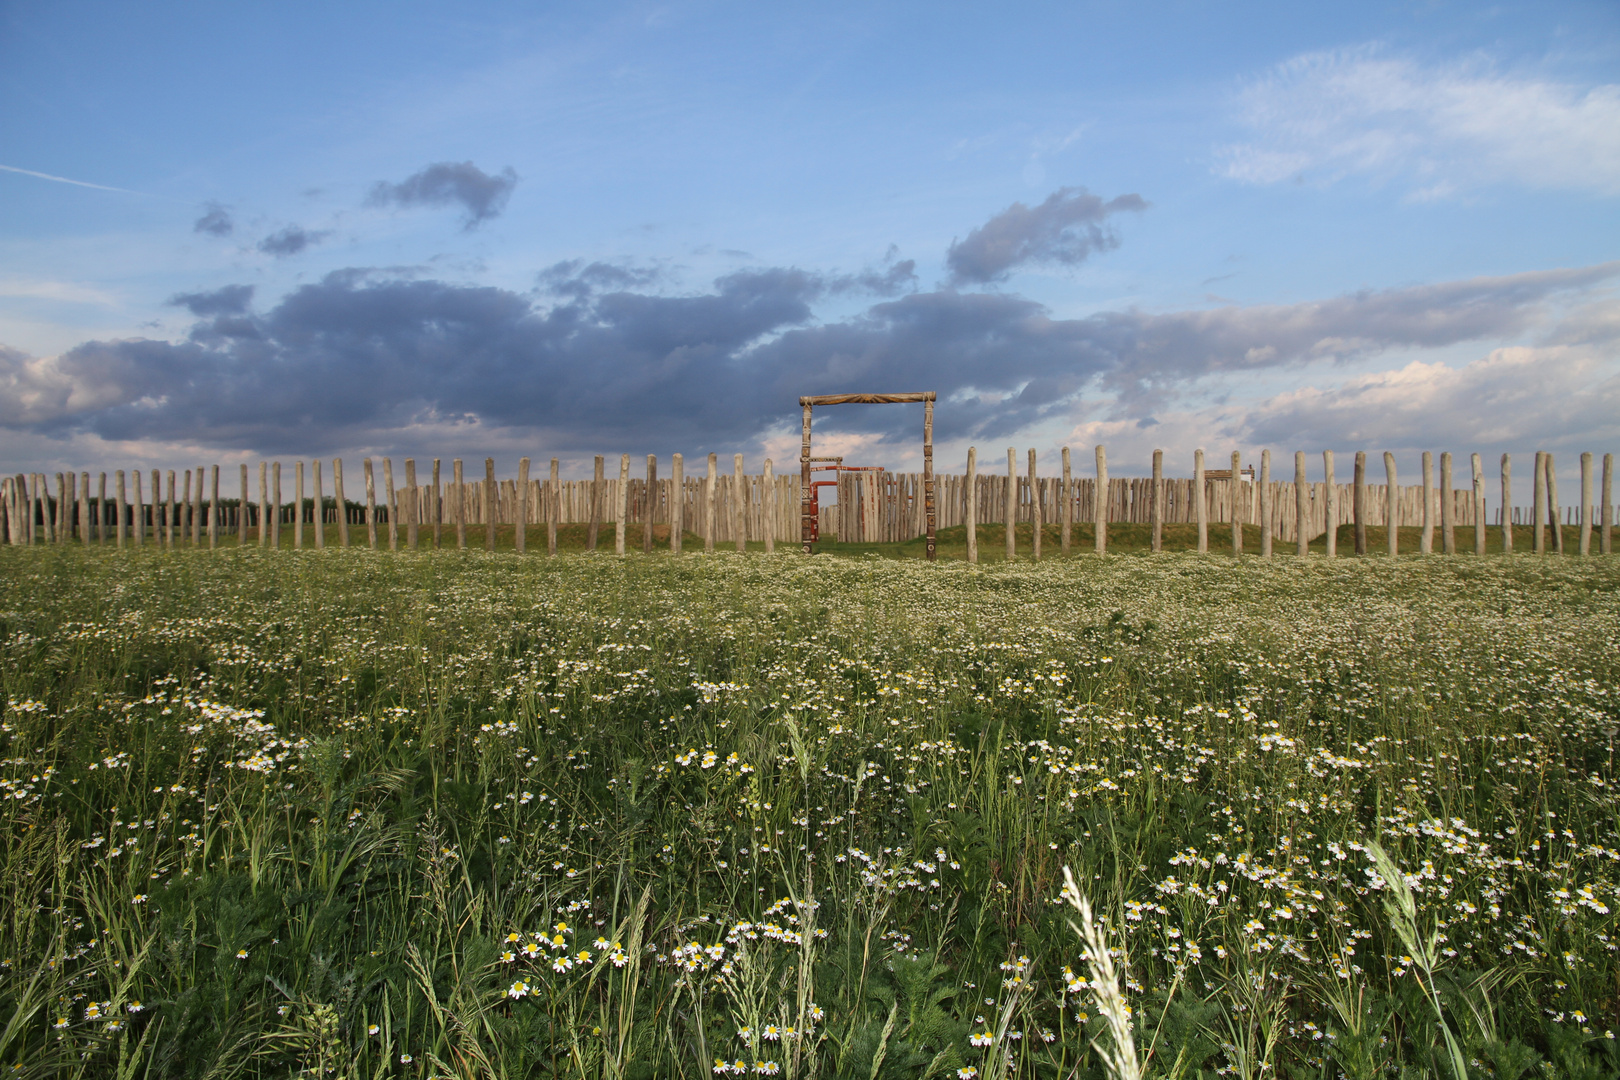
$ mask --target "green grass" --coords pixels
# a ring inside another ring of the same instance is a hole
[[[1102,1076],[1098,1014],[1061,892],[1065,866],[1107,921],[1150,1075],[1449,1076],[1448,1035],[1484,1075],[1612,1076],[1620,1017],[1620,858],[1614,764],[1620,566],[1606,558],[1247,559],[1198,555],[925,566],[905,544],[848,556],[543,557],[544,532],[537,557],[450,551],[0,549],[0,811],[7,844],[0,856],[0,1067],[35,1076],[715,1076],[715,1058],[803,1077]],[[1376,840],[1410,879],[1414,927],[1391,915],[1371,851]],[[1410,960],[1404,929],[1432,943],[1432,974]],[[1111,551],[1144,546],[1122,525]]]

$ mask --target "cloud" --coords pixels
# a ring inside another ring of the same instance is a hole
[[[585,263],[581,258],[559,262],[537,274],[537,283],[542,290],[553,296],[567,296],[582,298],[598,291],[640,289],[656,284],[660,276],[659,271],[600,262]]]
[[[330,231],[315,231],[307,230],[297,225],[290,225],[262,240],[255,246],[259,252],[279,258],[295,255],[319,243],[330,235]]]
[[[1045,421],[1071,421],[1083,395],[1133,423],[1204,380],[1404,349],[1428,349],[1547,330],[1538,347],[1612,364],[1620,314],[1594,286],[1620,276],[1620,263],[1363,293],[1307,303],[1157,314],[1129,310],[1058,320],[1036,301],[1004,293],[919,292],[879,301],[851,319],[818,324],[812,306],[831,289],[828,280],[790,267],[740,271],[693,295],[655,295],[625,268],[568,263],[546,272],[546,296],[351,269],[296,289],[267,311],[252,313],[245,285],[174,298],[200,316],[186,341],[94,340],[50,359],[0,354],[0,425],[61,437],[79,434],[110,440],[164,440],[262,452],[310,454],[359,446],[418,445],[424,431],[488,440],[499,430],[554,453],[744,448],[796,421],[799,394],[934,389],[946,403],[935,417],[939,440],[1000,437]],[[846,433],[916,434],[896,410],[847,410],[833,422]],[[1255,414],[1283,433],[1288,413],[1331,412],[1328,398],[1291,405],[1280,397]],[[1501,368],[1500,385],[1533,385],[1543,375],[1529,364]],[[1517,406],[1500,396],[1472,403],[1481,424]],[[1585,297],[1571,321],[1548,324],[1551,309]],[[1361,404],[1394,413],[1368,388]]]
[[[1143,211],[1148,205],[1139,195],[1126,194],[1106,202],[1080,188],[1061,188],[1033,209],[1018,201],[951,246],[946,256],[952,284],[982,284],[1003,279],[1016,267],[1030,262],[1075,265],[1085,260],[1094,251],[1107,251],[1118,246],[1118,236],[1105,224],[1108,217],[1121,211]]]
[[[209,203],[205,213],[196,220],[193,227],[194,232],[219,237],[229,236],[234,230],[234,221],[227,207],[217,203]]]
[[[1498,73],[1479,63],[1428,67],[1370,46],[1352,50],[1308,53],[1285,62],[1239,92],[1237,103],[1240,120],[1256,131],[1256,138],[1219,149],[1219,172],[1242,182],[1269,184],[1304,176],[1328,182],[1353,174],[1411,185],[1416,198],[1435,198],[1484,183],[1502,182],[1612,196],[1620,193],[1620,83],[1581,87],[1567,83]]]
[[[464,228],[469,231],[502,212],[520,177],[509,166],[497,175],[487,174],[468,161],[459,163],[443,162],[431,164],[397,184],[377,182],[367,199],[367,205],[378,206],[396,205],[403,207],[460,205],[465,212]]]
[[[176,294],[167,301],[168,305],[185,307],[194,315],[200,317],[241,314],[247,311],[255,289],[254,285],[228,285],[213,291],[184,294]]]

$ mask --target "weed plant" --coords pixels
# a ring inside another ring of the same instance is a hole
[[[1104,1077],[1135,1062],[1146,1077],[1614,1076],[1620,1015],[1620,860],[1614,770],[1619,568],[1603,558],[1245,559],[1169,555],[982,567],[791,555],[517,557],[479,552],[269,552],[0,549],[0,890],[0,1066],[20,1076],[215,1077]]]

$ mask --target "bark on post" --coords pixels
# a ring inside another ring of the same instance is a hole
[[[492,457],[487,457],[485,463],[485,477],[483,489],[484,516],[486,524],[486,532],[485,549],[492,552],[496,549],[496,540],[498,508],[494,461]],[[597,465],[597,477],[600,482],[603,459],[599,455],[596,459]]]
[[[1003,502],[1003,510],[1005,526],[1004,543],[1006,559],[1010,562],[1016,558],[1016,513],[1018,501],[1018,484],[1015,448],[1009,447],[1007,451],[1007,485]]]
[[[175,546],[175,517],[177,478],[175,470],[169,469],[167,475],[167,498],[164,508],[164,543],[168,549],[173,550]],[[59,493],[62,485],[61,474],[58,474]],[[64,499],[59,496],[59,509]]]
[[[1162,552],[1162,537],[1165,497],[1163,471],[1163,450],[1154,449],[1152,459],[1152,485],[1150,515],[1151,533],[1151,552],[1158,553]]]
[[[937,482],[933,468],[933,426],[934,394],[930,392],[925,400],[924,439],[924,493],[926,524],[926,535],[925,552],[927,560],[931,562],[936,560],[937,506]]]
[[[1044,524],[1037,471],[1037,451],[1032,447],[1028,452],[1028,480],[1031,499],[1032,557],[1037,563],[1041,558],[1041,532]]]
[[[1546,539],[1545,527],[1546,515],[1546,481],[1545,452],[1537,451],[1534,458],[1534,468],[1532,515],[1532,550],[1536,555],[1545,553]]]
[[[1593,455],[1589,452],[1583,452],[1580,457],[1581,475],[1581,498],[1579,543],[1578,552],[1581,557],[1590,556],[1594,496],[1593,483]]]
[[[628,502],[629,468],[630,459],[628,454],[621,454],[619,481],[615,503],[615,554],[622,556],[626,553],[626,541]]]
[[[978,493],[976,455],[976,447],[968,448],[966,467],[964,518],[966,546],[966,559],[969,564],[976,564],[978,560],[977,527]]]
[[[304,462],[301,458],[296,464],[295,471],[295,503],[294,546],[297,550],[303,547],[303,526],[305,487],[305,475]]]
[[[526,549],[526,535],[529,516],[529,502],[530,488],[529,484],[530,458],[522,457],[519,462],[515,516],[515,548],[518,553],[524,553]]]
[[[458,550],[464,550],[466,546],[466,531],[467,503],[463,459],[453,459],[452,468],[454,495],[453,515],[455,519]]]
[[[716,523],[717,454],[712,452],[707,455],[707,469],[703,490],[703,531],[705,552],[713,552],[715,545]]]
[[[732,521],[736,552],[746,553],[746,520],[744,463],[743,454],[734,454],[734,463],[732,501]]]
[[[594,459],[594,467],[590,499],[589,521],[587,535],[587,549],[594,552],[597,547],[604,483],[604,456],[596,455]]]
[[[1263,449],[1261,455],[1260,475],[1259,479],[1260,553],[1263,559],[1271,558],[1273,541],[1271,521],[1270,456],[1270,449]]]
[[[431,480],[432,485],[433,547],[437,550],[441,545],[441,532],[443,521],[443,505],[441,479],[441,459],[434,457],[433,462]]]
[[[1072,477],[1070,447],[1064,446],[1061,452],[1061,469],[1062,473],[1060,497],[1062,505],[1060,513],[1061,526],[1060,537],[1061,554],[1065,556],[1069,555],[1071,546],[1074,500]]]
[[[1455,527],[1454,482],[1451,452],[1442,452],[1440,458],[1440,516],[1443,554],[1455,555]]]
[[[53,510],[51,539],[55,543],[65,543],[70,524],[66,509],[68,502],[66,476],[61,472],[56,473],[57,495]],[[173,472],[171,469],[170,498],[171,507],[173,502]],[[172,548],[172,528],[170,534],[170,545]]]
[[[1486,534],[1484,483],[1482,460],[1477,452],[1471,455],[1471,473],[1474,514],[1475,551],[1476,556],[1485,554]]]
[[[1366,455],[1364,451],[1357,451],[1354,461],[1353,492],[1354,546],[1356,556],[1367,555],[1366,491],[1365,475]]]
[[[685,499],[683,457],[681,453],[673,453],[672,458],[671,490],[670,503],[670,549],[672,554],[677,555],[681,554],[683,543]],[[802,531],[803,548],[805,555],[810,552],[809,532]],[[808,407],[805,412],[808,418]],[[807,455],[804,462],[808,463]]]
[[[1561,519],[1561,508],[1557,492],[1556,471],[1554,461],[1554,454],[1547,452],[1544,459],[1549,520],[1552,528],[1552,551],[1561,555],[1564,550]]]
[[[1513,513],[1511,485],[1511,460],[1509,454],[1503,453],[1501,460],[1502,517],[1501,524],[1503,553],[1511,553],[1513,549]]]
[[[1241,557],[1244,547],[1244,538],[1242,522],[1242,511],[1240,507],[1241,485],[1241,459],[1240,452],[1234,451],[1231,457],[1230,501],[1231,535],[1232,548],[1234,556]]]
[[[764,499],[764,549],[767,554],[774,554],[774,536],[777,511],[777,497],[772,458],[767,457],[763,464],[762,482]],[[650,464],[649,491],[653,490],[651,477],[655,476],[654,466]],[[651,550],[651,531],[649,523],[648,534],[648,550]],[[650,462],[656,460],[649,457]]]
[[[1600,533],[1600,554],[1607,555],[1611,553],[1611,525],[1613,517],[1612,500],[1613,453],[1605,453],[1602,464],[1601,493],[1601,501],[1600,510],[1602,518]]]
[[[240,494],[236,526],[238,546],[243,547],[246,543],[250,501],[248,465],[244,462],[239,464],[240,484]],[[139,474],[137,473],[136,485],[138,493],[139,485]]]
[[[658,499],[657,476],[657,455],[648,454],[646,463],[647,469],[645,487],[645,507],[643,527],[643,552],[649,554],[653,551],[654,535],[653,530],[655,509]],[[767,459],[766,470],[767,497],[769,510],[774,510],[775,504],[773,494],[769,489],[769,459]],[[770,540],[774,532],[774,528],[768,527],[766,532],[767,540],[767,552],[773,550]]]
[[[322,461],[314,458],[312,466],[313,504],[313,520],[314,545],[317,550],[324,549],[324,498],[322,472]]]
[[[91,512],[90,475],[88,471],[82,471],[80,478],[78,505],[78,512],[80,535],[81,542],[87,544],[91,541]],[[201,471],[198,475],[199,493],[201,482]]]
[[[418,502],[418,489],[414,457],[405,460],[405,495],[400,501],[406,526],[406,547],[414,551],[418,545],[420,516]]]
[[[1336,547],[1339,505],[1334,466],[1334,456],[1332,450],[1324,450],[1325,485],[1324,494],[1325,553],[1328,558],[1336,557]]]
[[[125,471],[120,469],[115,471],[116,489],[116,516],[115,530],[116,546],[121,549],[124,545],[126,536],[126,478]],[[26,543],[26,529],[23,534]]]
[[[339,543],[341,548],[347,549],[350,545],[349,525],[343,479],[341,458],[334,458],[332,463],[336,514],[339,531]]]
[[[1432,551],[1434,528],[1433,458],[1431,451],[1424,451],[1422,455],[1422,494],[1423,504],[1421,522],[1422,528],[1419,551],[1421,555],[1430,555]]]
[[[98,506],[96,531],[98,544],[105,544],[107,531],[107,510],[108,506],[107,487],[108,478],[106,472],[101,472],[99,476],[97,506]]]
[[[1398,534],[1399,518],[1398,486],[1396,465],[1393,453],[1386,450],[1383,455],[1386,472],[1386,526],[1388,555],[1393,559],[1398,556],[1399,546]],[[1449,454],[1443,457],[1443,462],[1449,466]]]
[[[1308,552],[1309,532],[1309,491],[1307,485],[1305,452],[1296,450],[1295,459],[1295,480],[1296,552],[1298,556],[1306,556]]]
[[[132,470],[133,499],[132,512],[132,545],[138,547],[143,545],[144,541],[146,512],[143,495],[143,479],[141,469]],[[243,465],[244,488],[244,495],[247,487],[245,480],[247,466]],[[31,527],[33,521],[32,504],[30,504],[29,520]]]
[[[1208,553],[1208,501],[1206,487],[1204,449],[1197,448],[1194,455],[1194,488],[1193,497],[1197,529],[1197,552]]]
[[[547,519],[547,556],[555,556],[557,552],[557,528],[561,504],[560,495],[559,460],[554,456],[550,461],[548,480],[548,493],[546,509]]]
[[[375,488],[375,475],[373,461],[369,458],[365,458],[363,464],[366,497],[365,512],[369,547],[374,551],[377,546],[377,534]]]
[[[269,544],[268,518],[269,514],[269,491],[268,464],[261,460],[259,474],[258,531],[259,546],[266,548]]]
[[[813,492],[811,474],[811,460],[812,406],[806,399],[801,398],[802,416],[801,475],[801,541],[803,553],[809,555],[812,551],[812,539],[814,526],[812,504]]]
[[[1106,451],[1104,445],[1098,444],[1095,449],[1096,472],[1097,476],[1093,507],[1095,527],[1095,552],[1100,555],[1106,554],[1108,524],[1109,488]]]

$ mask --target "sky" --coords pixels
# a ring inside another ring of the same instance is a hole
[[[333,456],[495,457],[504,476],[521,456],[562,459],[565,475],[585,475],[592,455],[741,454],[791,470],[798,456],[800,394],[936,390],[936,467],[958,472],[970,444],[986,462],[1032,447],[1054,468],[1059,447],[1107,446],[1114,475],[1142,474],[1159,448],[1171,474],[1190,474],[1192,453],[1272,452],[1282,473],[1301,449],[1320,478],[1320,450],[1392,452],[1411,483],[1422,451],[1522,455],[1548,449],[1571,478],[1580,451],[1620,451],[1620,6],[1606,2],[880,4],[595,3],[194,4],[0,0],[0,470],[153,468]],[[906,470],[920,467],[920,405],[818,409],[816,451]]]

